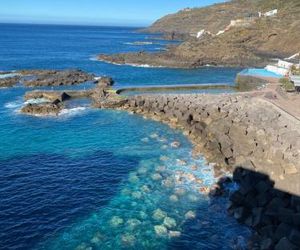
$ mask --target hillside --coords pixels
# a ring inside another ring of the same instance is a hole
[[[149,32],[176,33],[183,34],[191,34],[196,33],[203,29],[208,30],[214,34],[221,30],[225,29],[232,19],[233,20],[256,16],[259,11],[263,13],[273,9],[277,9],[293,11],[295,5],[299,11],[300,1],[296,0],[233,0],[233,1],[217,4],[202,8],[185,9],[174,14],[170,14],[158,20],[146,30]]]
[[[121,54],[110,56],[101,56],[100,59],[117,63],[138,64],[147,64],[155,66],[180,67],[186,68],[203,66],[208,64],[213,65],[240,66],[262,66],[266,64],[273,58],[283,58],[294,54],[300,51],[300,0],[233,0],[233,1],[220,4],[216,4],[208,7],[183,10],[175,14],[168,15],[155,22],[152,26],[147,29],[147,32],[157,32],[177,34],[185,34],[187,38],[178,46],[170,48],[167,52],[157,53],[152,54],[142,53]],[[263,13],[277,9],[278,12],[272,16],[259,15],[259,12]],[[197,33],[202,30],[203,33],[196,39]]]

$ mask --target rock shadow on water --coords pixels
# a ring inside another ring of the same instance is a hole
[[[251,231],[247,226],[239,224],[237,221],[226,212],[228,204],[229,193],[223,196],[213,197],[210,195],[207,196],[208,202],[198,202],[197,207],[194,211],[190,211],[185,215],[186,219],[179,236],[173,237],[171,242],[169,244],[169,249],[174,249],[178,250],[187,249],[208,249],[212,250],[221,249],[238,249],[240,250],[247,249],[247,242],[251,235]],[[234,186],[230,186],[229,189],[234,189]]]
[[[241,167],[235,169],[232,178],[222,179],[218,182],[217,189],[210,193],[211,202],[206,210],[198,209],[196,217],[186,222],[185,229],[180,238],[174,240],[170,245],[170,249],[249,249],[278,250],[300,250],[300,196],[278,189],[273,185],[275,184],[268,175]],[[214,227],[209,227],[209,234],[206,233],[206,228],[210,223],[215,223]],[[187,247],[193,242],[195,247]],[[220,208],[223,213],[217,213]],[[225,217],[229,223],[224,222]],[[238,222],[240,226],[236,226]]]

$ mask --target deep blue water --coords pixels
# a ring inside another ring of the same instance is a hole
[[[78,103],[69,107],[59,116],[55,118],[32,117],[21,115],[18,111],[23,104],[22,96],[27,89],[20,86],[0,91],[0,249],[233,249],[235,245],[243,243],[243,238],[247,238],[250,232],[225,213],[226,201],[222,199],[212,201],[201,191],[214,183],[213,170],[202,157],[192,158],[192,146],[182,133],[159,123],[119,111],[97,110],[88,107],[88,103]],[[154,51],[164,48],[166,42],[155,39],[151,40],[154,44],[138,46],[133,42],[148,41],[149,35],[136,33],[132,28],[86,27],[31,25],[0,25],[0,70],[8,70],[28,68],[78,68],[101,75],[112,75],[117,81],[117,86],[134,85],[188,83],[231,83],[238,69],[222,69],[208,68],[196,70],[179,70],[144,68],[135,68],[127,66],[117,66],[91,60],[97,53],[110,53],[128,51],[145,50]],[[180,148],[172,147],[174,141],[181,143]]]
[[[164,48],[167,42],[155,39],[146,40],[154,43],[150,45],[139,46],[130,44],[142,41],[152,36],[145,34],[135,33],[136,28],[89,27],[82,27],[35,25],[36,26],[24,25],[0,25],[0,57],[0,70],[7,70],[25,68],[80,68],[101,75],[110,75],[116,80],[117,84],[122,86],[127,85],[172,84],[213,83],[233,83],[236,74],[241,69],[215,68],[207,68],[191,70],[139,68],[127,66],[120,66],[108,64],[91,60],[98,54],[103,53],[112,53],[147,50],[148,51],[157,51]]]

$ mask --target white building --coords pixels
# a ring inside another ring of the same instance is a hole
[[[269,11],[263,14],[265,17],[271,17],[277,15],[278,11],[278,9],[274,9],[274,10]]]
[[[294,64],[294,63],[282,60],[279,59],[277,63],[278,64],[272,65],[268,65],[264,68],[267,70],[276,74],[280,75],[285,76],[289,75],[291,68]]]
[[[198,38],[198,39],[202,37],[206,32],[203,28],[202,30],[201,30],[198,32],[196,37]]]

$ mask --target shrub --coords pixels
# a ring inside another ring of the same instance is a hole
[[[280,82],[281,86],[287,91],[289,92],[291,91],[295,91],[295,87],[293,83],[287,78],[281,78],[279,82]]]

